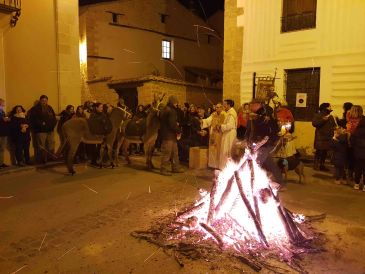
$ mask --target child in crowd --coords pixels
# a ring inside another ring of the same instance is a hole
[[[15,146],[15,155],[18,166],[21,167],[31,164],[30,161],[29,148],[31,139],[29,123],[28,119],[26,117],[25,109],[20,105],[16,105],[13,109],[10,114],[11,121],[10,124],[10,139]]]
[[[346,131],[342,128],[339,128],[335,129],[333,138],[331,143],[331,147],[333,151],[333,156],[332,160],[335,168],[335,183],[338,184],[343,184],[342,179],[344,178],[346,161],[347,160],[348,148],[348,139]]]

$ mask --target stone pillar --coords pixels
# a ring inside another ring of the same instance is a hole
[[[80,66],[79,51],[79,23],[78,0],[54,0],[55,5],[56,29],[57,65],[58,69],[57,74],[59,100],[58,111],[64,109],[68,104],[72,104],[76,106],[81,104]]]
[[[243,12],[243,5],[242,0],[226,0],[225,3],[224,35],[224,69],[223,92],[223,99],[234,99],[236,109],[241,103],[241,98],[240,93],[242,92],[241,87],[242,53],[243,55],[243,26],[240,19]]]

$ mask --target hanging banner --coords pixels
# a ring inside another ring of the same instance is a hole
[[[272,78],[267,77],[263,78],[258,78],[257,85],[256,93],[255,94],[255,98],[260,100],[265,101],[269,100],[272,92],[275,88],[274,83],[274,79]]]

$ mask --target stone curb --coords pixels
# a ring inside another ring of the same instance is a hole
[[[56,166],[61,164],[65,164],[62,162],[52,162],[42,165],[35,165],[23,167],[11,166],[7,168],[4,168],[0,170],[0,176],[5,175],[16,173],[24,172],[27,171],[34,170],[42,168],[47,168]]]

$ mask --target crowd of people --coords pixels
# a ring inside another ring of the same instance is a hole
[[[314,170],[329,171],[325,164],[328,152],[330,152],[332,162],[335,169],[335,184],[347,184],[351,181],[354,181],[354,189],[359,191],[361,179],[365,177],[365,118],[363,115],[363,108],[359,105],[354,105],[347,101],[343,106],[343,115],[341,119],[337,118],[331,114],[332,108],[329,103],[324,103],[320,105],[319,112],[315,115],[312,123],[315,128],[315,138],[314,147],[316,150],[314,162]],[[365,184],[362,189],[365,191]]]
[[[160,128],[156,146],[162,153],[160,172],[164,175],[170,175],[175,172],[181,172],[180,162],[189,163],[189,151],[191,147],[208,147],[208,166],[214,169],[223,169],[231,155],[232,146],[235,140],[244,140],[249,144],[257,143],[267,136],[268,140],[259,150],[257,158],[258,163],[271,174],[273,181],[279,184],[283,184],[281,167],[274,160],[274,156],[286,160],[281,163],[285,165],[290,165],[290,158],[299,158],[293,141],[294,123],[294,118],[285,101],[276,96],[271,97],[271,102],[266,102],[255,100],[238,107],[236,113],[234,101],[229,99],[206,108],[187,103],[181,104],[175,96],[170,96],[166,105],[160,113]],[[55,154],[55,139],[54,130],[58,133],[61,145],[65,142],[62,127],[64,123],[73,118],[81,118],[88,119],[91,132],[98,135],[106,135],[111,132],[112,126],[108,116],[114,108],[109,104],[87,102],[75,110],[74,106],[69,105],[57,116],[48,102],[47,95],[42,95],[28,112],[20,105],[15,105],[9,113],[5,113],[5,101],[0,98],[0,168],[9,167],[4,162],[4,149],[9,147],[13,157],[13,161],[21,167],[35,163],[44,163],[52,159]],[[326,161],[329,153],[335,170],[335,184],[344,184],[354,179],[354,188],[359,190],[361,179],[365,174],[365,120],[362,107],[348,102],[343,105],[344,112],[341,120],[332,115],[332,109],[329,103],[320,104],[319,111],[314,116],[312,124],[315,128],[314,149],[315,147],[314,169],[327,172]],[[99,157],[100,146],[94,145],[89,147],[81,143],[74,161],[90,159],[92,165],[96,165]],[[148,106],[139,105],[135,111],[133,119],[140,121],[146,118]],[[130,151],[143,152],[143,145],[130,146]],[[29,151],[31,140],[34,148],[34,162],[31,159]],[[171,172],[169,167],[171,163]]]

